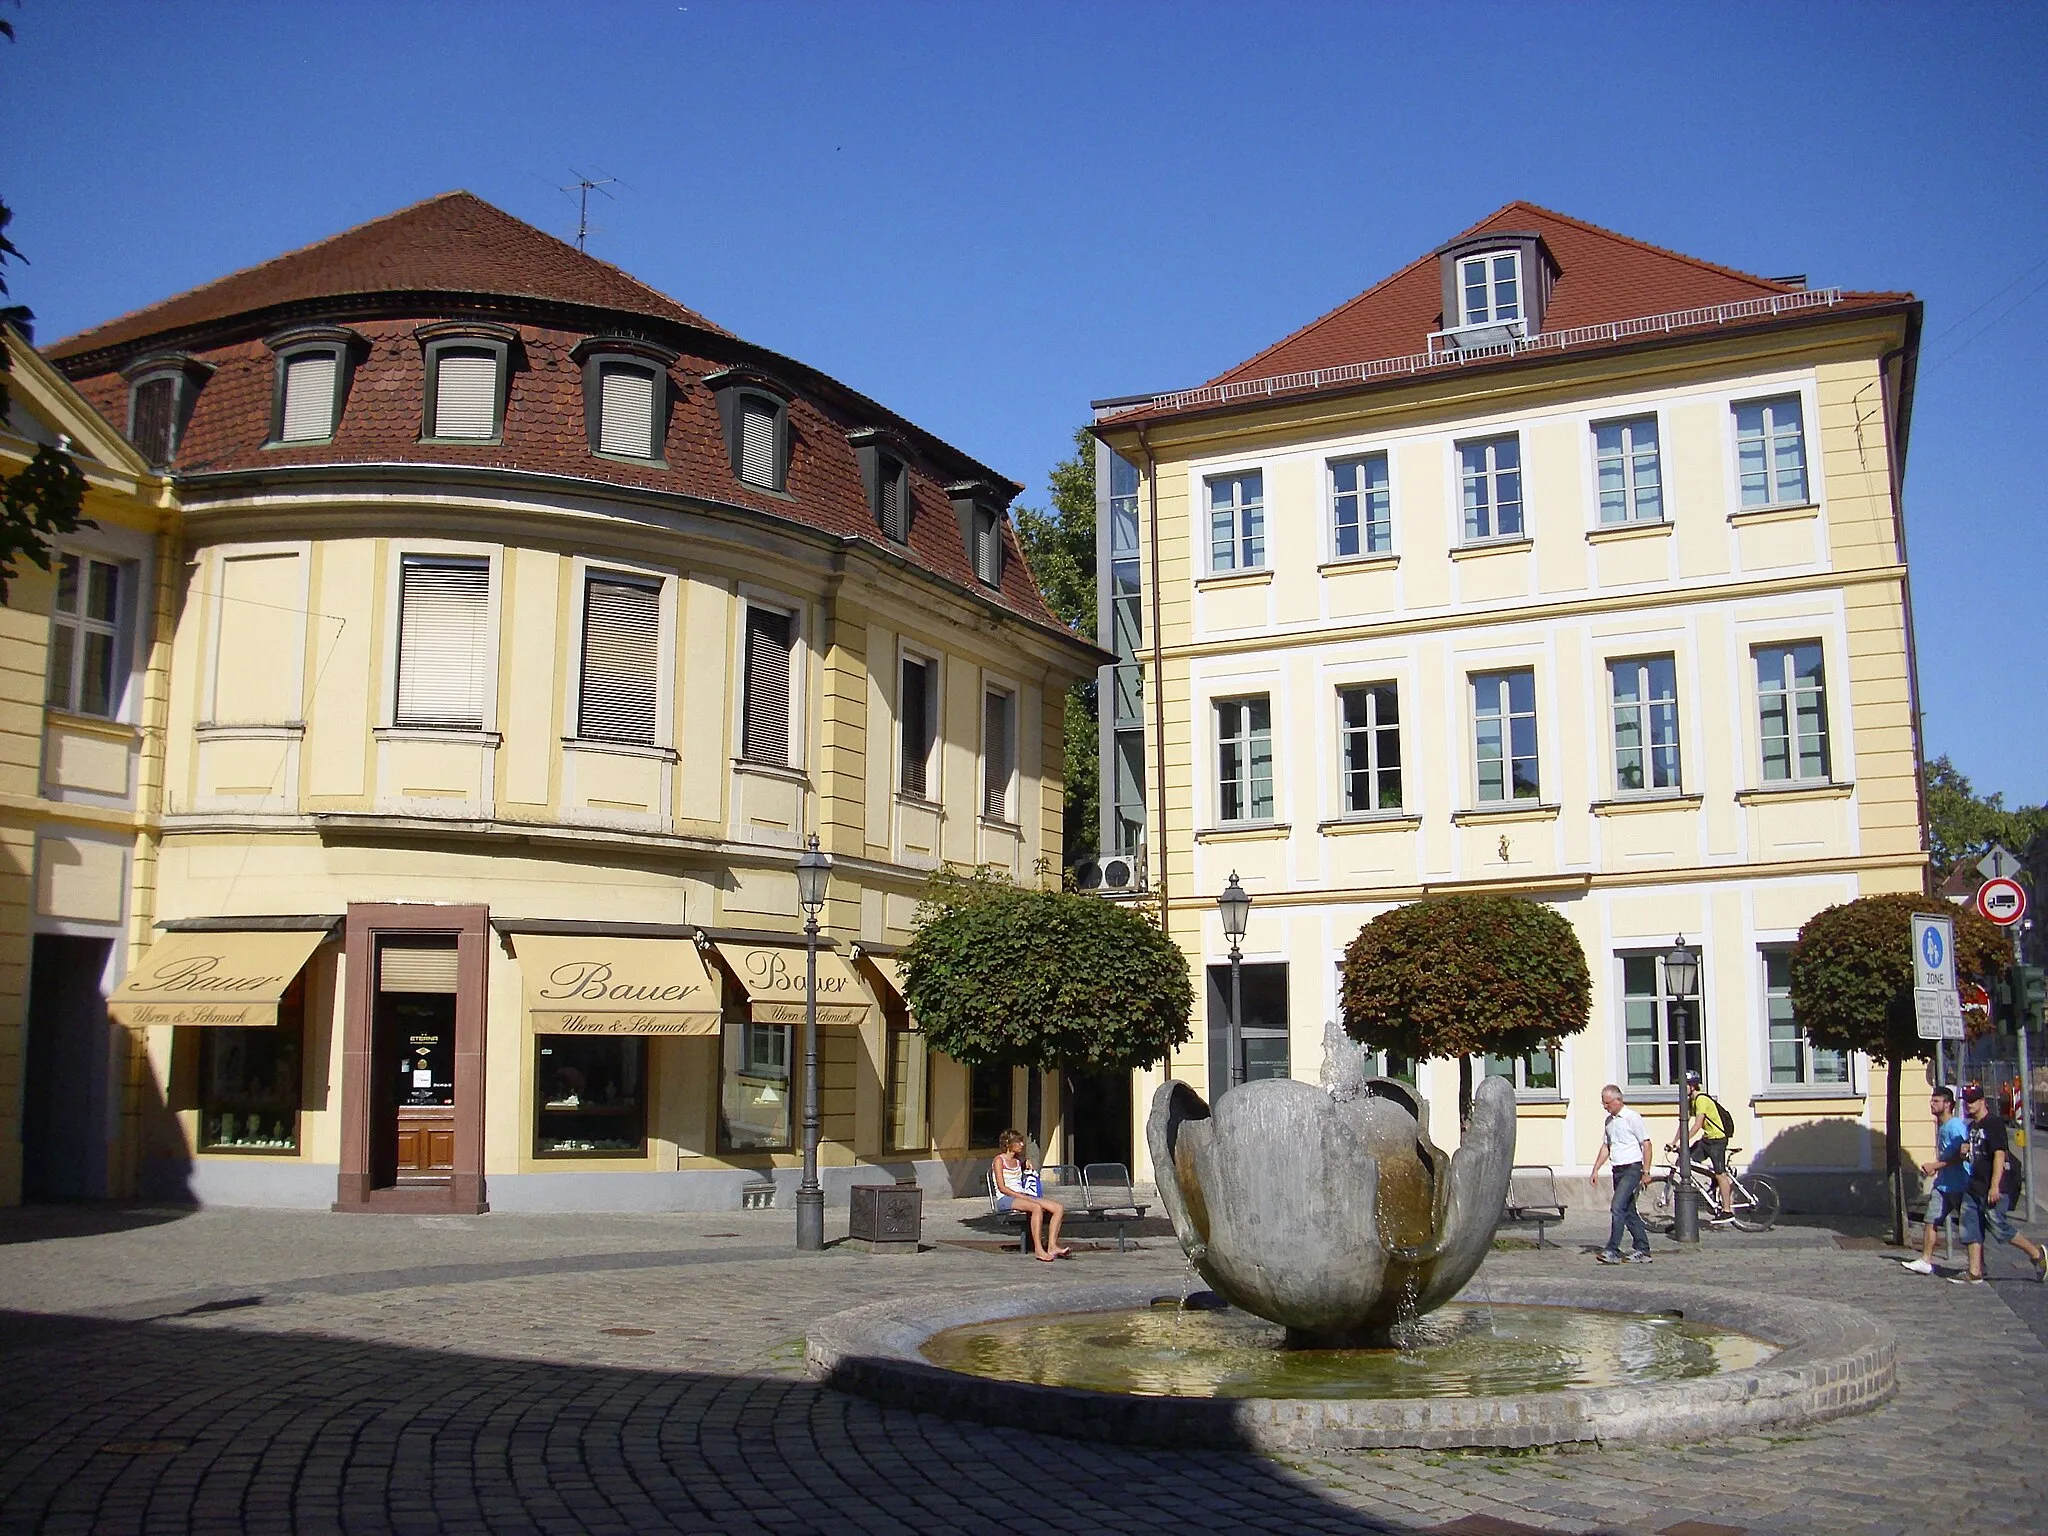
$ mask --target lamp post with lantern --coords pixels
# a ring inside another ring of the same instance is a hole
[[[1240,884],[1237,873],[1233,871],[1225,888],[1217,899],[1225,934],[1230,942],[1231,989],[1227,1036],[1228,1066],[1226,1088],[1239,1085],[1244,1081],[1241,1000],[1241,941],[1246,934],[1252,897]]]
[[[817,957],[819,938],[819,914],[824,904],[833,860],[819,851],[819,838],[814,832],[795,866],[799,903],[805,915],[807,966],[803,1055],[804,1085],[802,1126],[803,1140],[802,1176],[795,1199],[798,1251],[821,1251],[824,1246],[823,1192],[818,1178],[819,1112],[817,1013]]]
[[[1698,1196],[1691,1179],[1690,1140],[1691,1098],[1686,1077],[1694,1069],[1687,1051],[1688,1000],[1694,995],[1699,973],[1698,954],[1688,947],[1682,933],[1664,958],[1665,981],[1669,994],[1679,1061],[1679,1095],[1677,1173],[1672,1199],[1673,1220],[1672,1237],[1678,1243],[1699,1242]],[[1704,1040],[1703,1016],[1700,1023]]]

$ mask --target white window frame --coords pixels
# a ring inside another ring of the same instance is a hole
[[[1752,642],[1747,646],[1753,726],[1756,736],[1757,783],[1767,788],[1775,786],[1824,785],[1837,782],[1839,751],[1831,708],[1829,679],[1835,672],[1826,642],[1818,635],[1812,634],[1790,639]],[[1820,653],[1821,685],[1819,689],[1821,769],[1817,775],[1801,772],[1796,702],[1799,692],[1788,683],[1785,664],[1793,652],[1810,647]],[[1766,691],[1760,663],[1768,652],[1779,659],[1778,681],[1786,685],[1775,691],[1786,700],[1788,735],[1787,774],[1781,778],[1770,776],[1764,727]]]
[[[1372,678],[1334,684],[1335,717],[1337,738],[1338,814],[1342,820],[1407,814],[1407,754],[1401,738],[1399,683],[1395,678]],[[1358,733],[1365,738],[1370,806],[1359,810],[1350,804],[1352,769],[1348,758],[1352,729],[1346,724],[1345,695],[1360,692],[1370,696],[1380,687],[1394,691],[1396,719],[1392,727],[1399,760],[1390,771],[1380,760],[1382,733],[1388,728],[1380,723],[1376,698],[1371,707],[1372,724]],[[1379,805],[1381,774],[1391,771],[1399,776],[1401,792],[1394,806]]]
[[[575,556],[571,562],[572,599],[570,636],[573,649],[568,659],[561,736],[564,746],[586,751],[639,755],[651,752],[670,758],[675,757],[674,718],[675,661],[679,579],[674,569],[649,564]],[[591,578],[612,578],[653,588],[657,593],[656,714],[655,738],[651,746],[581,735],[581,698],[586,640],[586,609]]]
[[[1679,696],[1677,654],[1650,652],[1607,659],[1605,669],[1609,744],[1608,771],[1616,798],[1657,798],[1682,796],[1685,792],[1683,704]],[[1661,786],[1654,783],[1654,753],[1662,748],[1653,740],[1652,711],[1661,702],[1648,696],[1647,668],[1654,662],[1669,662],[1672,674],[1672,693],[1670,701],[1671,740],[1668,745],[1676,763],[1676,782]],[[1622,711],[1626,708],[1639,712],[1641,734],[1634,750],[1642,754],[1644,784],[1632,790],[1622,782],[1621,755],[1624,749],[1621,739]],[[1640,692],[1636,701],[1627,705],[1615,697],[1615,685],[1624,668],[1635,669]]]
[[[91,719],[121,721],[130,683],[135,583],[140,569],[134,562],[67,541],[51,550],[51,597],[43,701],[46,708]],[[83,709],[81,701],[86,636],[99,634],[107,638],[109,659],[108,706],[105,712]],[[88,617],[86,610],[93,564],[109,568],[114,578],[113,616],[110,621]],[[57,607],[57,583],[63,560],[79,561],[78,608],[66,613]],[[73,635],[69,673],[61,701],[52,698],[59,626],[69,627]]]
[[[1544,1053],[1550,1056],[1554,1081],[1550,1087],[1530,1087],[1528,1078],[1529,1052],[1509,1058],[1490,1054],[1472,1057],[1474,1087],[1488,1076],[1503,1076],[1510,1081],[1519,1102],[1553,1102],[1563,1100],[1567,1081],[1564,1043],[1558,1045]],[[1495,1074],[1489,1070],[1489,1061],[1507,1061],[1511,1067],[1511,1072]]]
[[[1215,824],[1220,827],[1268,825],[1279,819],[1279,780],[1274,723],[1273,693],[1268,689],[1215,695],[1209,702],[1211,744],[1212,786],[1215,797]],[[1268,764],[1268,809],[1265,815],[1257,814],[1257,783],[1252,748],[1257,736],[1250,723],[1249,706],[1264,702],[1267,713],[1266,735]],[[1226,815],[1225,775],[1223,753],[1228,742],[1242,742],[1243,759],[1243,808],[1248,814],[1233,817]],[[1246,710],[1243,736],[1225,736],[1223,710],[1230,706],[1243,706]]]
[[[978,747],[977,814],[982,821],[1009,827],[1021,826],[1019,798],[1021,772],[1022,692],[1015,682],[994,673],[983,672],[980,691],[981,705],[977,723]],[[992,809],[989,782],[988,702],[992,698],[1001,698],[1006,714],[1007,771],[1000,808]]]
[[[390,541],[385,570],[386,612],[381,643],[383,654],[378,693],[378,730],[405,735],[495,744],[498,734],[500,688],[499,684],[503,639],[500,623],[505,550],[499,545],[422,538]],[[434,559],[472,559],[484,561],[487,569],[486,635],[487,639],[486,677],[490,682],[484,692],[481,731],[397,724],[402,606],[402,572],[407,557]]]
[[[1457,544],[1467,547],[1498,543],[1516,543],[1528,540],[1527,469],[1521,459],[1519,428],[1456,439],[1451,443],[1452,467],[1451,483],[1455,509]],[[1467,508],[1465,454],[1470,449],[1484,450],[1485,462],[1477,477],[1486,490],[1485,531],[1472,532],[1471,508]],[[1500,495],[1501,476],[1514,475],[1517,528],[1507,532],[1502,529],[1501,509],[1505,499]],[[1516,464],[1506,469],[1497,463],[1498,450],[1503,443],[1513,444]]]
[[[1819,497],[1809,424],[1815,419],[1814,402],[1805,389],[1794,386],[1779,392],[1756,395],[1730,401],[1728,421],[1732,498],[1736,512],[1751,512],[1817,503]],[[1781,482],[1775,465],[1776,417],[1772,409],[1790,403],[1799,411],[1800,483],[1797,496],[1781,495]],[[1743,485],[1741,412],[1755,408],[1768,413],[1762,436],[1767,500],[1745,501]]]
[[[1589,425],[1589,444],[1592,457],[1593,525],[1598,528],[1647,527],[1670,521],[1666,498],[1668,485],[1662,460],[1665,436],[1659,414],[1654,410],[1592,421]],[[1637,430],[1647,424],[1654,439],[1649,456],[1655,495],[1655,516],[1637,516],[1640,492],[1637,477],[1643,455],[1635,440]],[[1610,519],[1607,515],[1606,494],[1601,481],[1602,467],[1612,457],[1618,463],[1622,477],[1622,517]],[[1600,434],[1613,430],[1622,434],[1619,454],[1608,456],[1601,447]]]
[[[809,682],[808,611],[804,602],[771,589],[743,586],[734,605],[732,713],[731,724],[734,766],[742,770],[804,776],[808,771],[808,686]],[[758,761],[745,756],[746,662],[747,613],[754,608],[780,613],[791,619],[789,706],[789,760],[786,765]]]
[[[1328,510],[1327,523],[1330,561],[1366,560],[1395,554],[1393,456],[1386,448],[1335,456],[1324,463],[1324,485]],[[1341,549],[1340,498],[1348,496],[1356,499],[1359,516],[1356,526],[1360,548],[1347,554]],[[1383,473],[1383,485],[1376,491],[1367,490],[1364,474],[1367,466],[1377,459]],[[1354,469],[1359,477],[1357,491],[1341,491],[1336,484],[1339,470]],[[1384,495],[1387,511],[1384,520],[1374,521],[1366,517],[1372,495]],[[1374,545],[1372,529],[1384,528],[1385,544]]]
[[[1509,662],[1466,671],[1465,680],[1468,720],[1469,763],[1473,772],[1471,806],[1481,809],[1542,805],[1545,773],[1542,748],[1544,732],[1542,728],[1543,701],[1537,667],[1531,661],[1519,664]],[[1484,777],[1480,769],[1479,734],[1481,718],[1486,718],[1479,686],[1482,679],[1497,681],[1496,699],[1502,724],[1502,797],[1491,799],[1484,797]],[[1536,794],[1530,798],[1515,795],[1513,723],[1518,717],[1531,720],[1535,735]],[[1528,674],[1531,686],[1531,708],[1520,716],[1513,710],[1511,680],[1515,674]]]
[[[1204,568],[1214,576],[1269,569],[1270,565],[1265,510],[1264,467],[1256,465],[1202,475],[1198,515],[1202,541],[1208,552]],[[1230,564],[1217,564],[1219,549],[1215,533],[1216,508],[1212,507],[1213,488],[1226,482],[1233,486],[1228,511],[1230,522]],[[1243,482],[1255,478],[1259,481],[1259,494],[1255,501],[1243,493]],[[1257,531],[1251,531],[1248,513],[1256,513]]]
[[[1831,1052],[1844,1058],[1844,1078],[1838,1082],[1816,1081],[1811,1074],[1813,1057],[1821,1048],[1815,1046],[1805,1031],[1796,1025],[1801,1061],[1800,1076],[1793,1082],[1778,1082],[1774,1072],[1769,958],[1773,953],[1788,955],[1797,943],[1796,931],[1776,937],[1758,936],[1754,948],[1756,993],[1760,1036],[1759,1041],[1760,1082],[1756,1091],[1766,1097],[1852,1097],[1861,1095],[1857,1052]]]
[[[937,807],[942,801],[943,738],[942,719],[944,692],[942,657],[915,644],[899,641],[894,692],[895,770],[891,793],[915,803]],[[905,749],[902,694],[904,667],[908,662],[926,667],[926,758],[924,766],[925,787],[921,796],[904,788]]]
[[[1612,951],[1611,960],[1618,1011],[1614,1036],[1617,1059],[1615,1082],[1629,1095],[1654,1101],[1676,1101],[1680,1074],[1670,1074],[1673,1039],[1670,1010],[1671,1000],[1665,976],[1665,956],[1670,947],[1623,943]],[[1626,960],[1652,958],[1655,968],[1658,1033],[1652,1049],[1659,1080],[1647,1083],[1630,1081],[1627,1005],[1632,994],[1627,991]],[[1688,1031],[1698,1038],[1698,1064],[1693,1068],[1711,1081],[1706,1024],[1710,1005],[1704,994],[1711,985],[1712,968],[1705,943],[1693,946],[1700,965],[1693,996],[1685,1000]]]
[[[1511,248],[1477,252],[1457,258],[1454,278],[1458,305],[1460,327],[1488,324],[1503,324],[1518,320],[1527,323],[1528,297],[1520,250]],[[1509,263],[1515,291],[1512,314],[1503,314],[1497,302],[1498,263],[1504,260]],[[1482,287],[1485,294],[1485,305],[1476,312],[1469,306],[1467,272],[1474,265],[1482,268]]]

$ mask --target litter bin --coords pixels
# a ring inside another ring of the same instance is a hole
[[[916,1254],[921,1238],[922,1191],[915,1179],[904,1179],[892,1184],[857,1184],[850,1189],[849,1240],[865,1246],[869,1252]]]

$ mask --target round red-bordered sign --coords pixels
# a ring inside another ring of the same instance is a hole
[[[1998,877],[1986,881],[1978,890],[1975,901],[1978,912],[1994,924],[2008,926],[2015,924],[2024,916],[2027,908],[2027,898],[2024,888],[2014,879]]]

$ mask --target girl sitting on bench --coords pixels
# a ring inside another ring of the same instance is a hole
[[[1057,1201],[1044,1198],[1038,1191],[1037,1174],[1024,1163],[1025,1137],[1011,1128],[999,1136],[999,1152],[992,1164],[991,1172],[997,1196],[996,1207],[999,1213],[1025,1212],[1034,1258],[1048,1262],[1071,1257],[1071,1249],[1059,1245],[1059,1236],[1066,1209]]]

